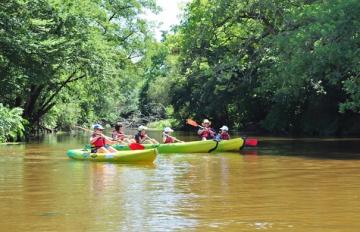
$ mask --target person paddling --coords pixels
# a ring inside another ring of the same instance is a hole
[[[214,138],[216,134],[215,130],[210,127],[211,123],[208,119],[204,119],[202,125],[202,126],[198,131],[198,135],[202,138],[200,139],[205,140],[214,139]]]
[[[179,140],[175,137],[171,136],[171,133],[175,131],[173,130],[169,127],[165,127],[163,131],[163,143],[168,144],[166,143],[182,142],[184,142]]]
[[[138,132],[135,136],[135,139],[136,143],[142,144],[147,142],[145,141],[149,141],[152,144],[156,144],[160,143],[156,141],[156,140],[149,137],[148,136],[146,133],[147,127],[146,127],[142,125],[138,127]]]
[[[104,129],[100,124],[95,124],[93,127],[94,131],[90,138],[91,149],[91,153],[108,153],[117,152],[117,150],[111,147],[110,144],[113,144],[117,142],[110,140],[112,139],[102,134]]]
[[[128,143],[129,141],[125,134],[123,130],[123,125],[119,122],[117,122],[114,128],[115,128],[112,133],[112,137],[114,141],[116,141],[120,143]]]
[[[229,128],[228,127],[224,125],[224,127],[223,125],[220,129],[220,133],[217,135],[217,139],[220,140],[230,140],[230,136],[228,132],[229,130]]]

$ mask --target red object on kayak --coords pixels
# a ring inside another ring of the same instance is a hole
[[[144,150],[145,147],[142,145],[138,143],[131,143],[130,145],[129,143],[129,148],[132,150]]]
[[[255,138],[251,138],[253,139],[246,138],[245,141],[245,146],[250,146],[254,147],[257,146],[258,142],[259,141]]]

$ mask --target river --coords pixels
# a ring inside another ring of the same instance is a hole
[[[360,160],[359,139],[293,139],[264,137],[260,139],[259,147],[237,153],[205,154],[186,154],[158,155],[154,164],[140,165],[130,165],[107,163],[97,163],[69,160],[65,155],[67,149],[81,147],[88,140],[87,136],[76,134],[50,135],[41,140],[19,145],[0,145],[0,231],[174,231],[289,231],[358,232],[360,228]],[[179,138],[189,140],[194,138],[182,133]]]

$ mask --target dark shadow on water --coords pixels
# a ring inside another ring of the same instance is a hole
[[[270,155],[293,156],[299,156],[312,158],[325,159],[350,160],[360,160],[360,140],[356,139],[311,139],[289,140],[275,140],[277,139],[267,140],[265,139],[259,143],[259,147],[257,149],[257,155]],[[252,147],[248,149],[244,149],[249,151],[254,150]]]

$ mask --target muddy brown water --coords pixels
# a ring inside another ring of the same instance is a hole
[[[81,147],[89,138],[80,134],[65,135],[50,135],[41,140],[19,145],[0,145],[0,231],[293,231],[356,232],[360,231],[360,139],[313,139],[261,138],[258,148],[245,150],[238,153],[198,154],[183,154],[159,155],[154,164],[138,165],[130,165],[107,163],[97,163],[69,160],[65,155],[67,149]],[[186,134],[177,136],[185,141],[195,139]],[[159,138],[153,131],[152,136]]]

